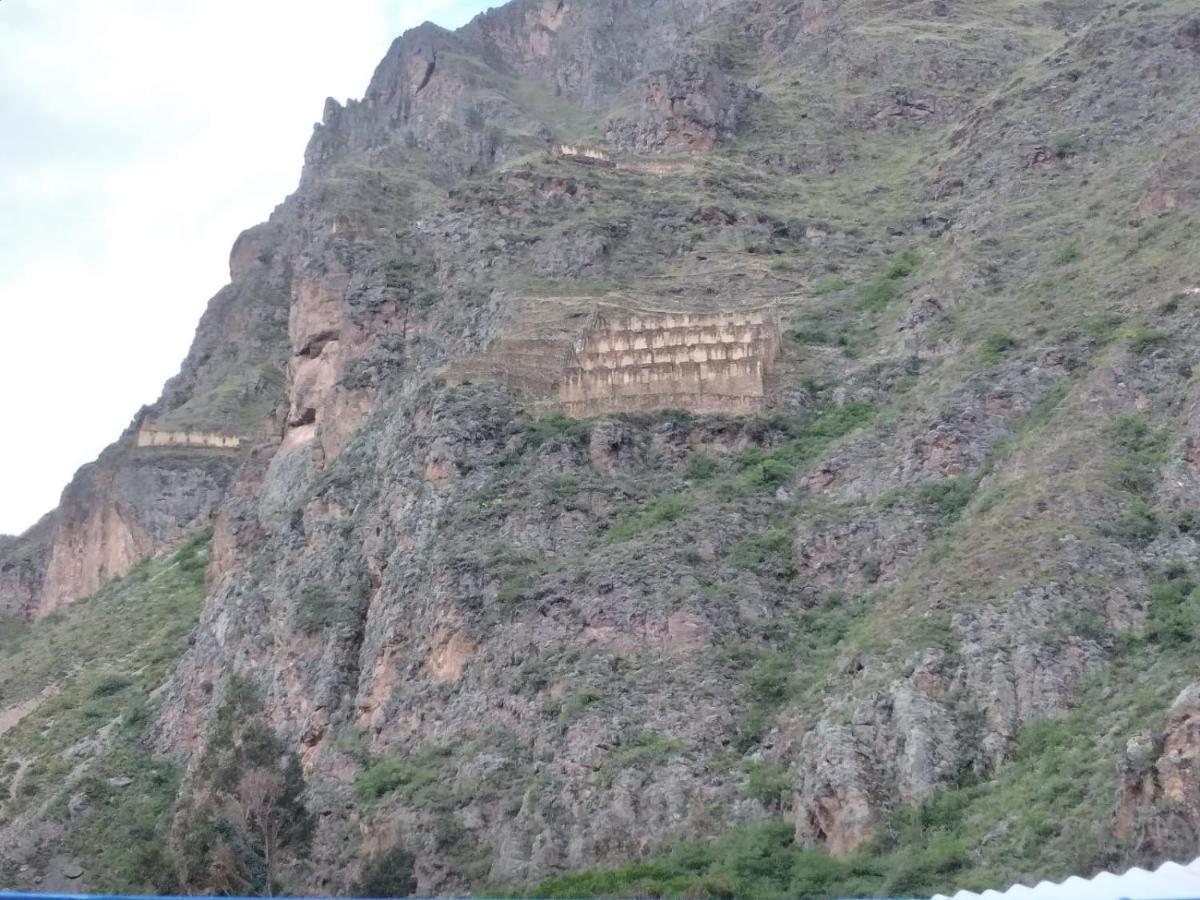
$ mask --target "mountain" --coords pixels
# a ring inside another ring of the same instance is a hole
[[[1200,389],[1196,377],[1200,188],[1200,19],[1189,0],[515,0],[453,33],[427,23],[395,41],[359,102],[327,102],[296,192],[233,245],[230,284],[214,297],[180,373],[31,531],[0,546],[0,878],[17,888],[193,892],[652,894],[817,896],[994,887],[1196,855],[1200,836],[1197,537],[1200,532]]]

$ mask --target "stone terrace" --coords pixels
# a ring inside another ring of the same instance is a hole
[[[753,414],[762,411],[766,389],[766,375],[780,348],[779,327],[770,314],[762,312],[634,315],[614,321],[594,316],[567,361],[566,371],[558,389],[562,412],[578,418],[615,413],[678,409],[699,413]]]

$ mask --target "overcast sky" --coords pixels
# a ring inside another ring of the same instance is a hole
[[[141,405],[156,400],[162,383],[177,371],[207,300],[228,280],[228,251],[239,231],[264,219],[297,183],[305,145],[327,97],[360,97],[393,37],[426,19],[454,28],[489,5],[485,0],[72,0],[0,0],[0,398],[3,402],[0,448],[0,533],[20,533],[53,507],[72,473],[118,436]]]

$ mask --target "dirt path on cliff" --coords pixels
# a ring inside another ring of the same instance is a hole
[[[48,688],[36,696],[24,701],[0,710],[0,737],[3,737],[6,733],[14,728],[29,715],[58,692],[58,688]]]

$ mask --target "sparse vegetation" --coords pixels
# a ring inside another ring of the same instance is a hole
[[[859,293],[860,305],[871,310],[877,310],[887,305],[899,294],[902,282],[917,271],[921,263],[921,256],[917,251],[910,249],[901,252],[891,259],[880,275],[860,288]]]
[[[939,524],[947,525],[957,520],[972,498],[977,488],[977,479],[962,476],[927,482],[916,489],[916,501],[923,511],[937,520]]]
[[[630,516],[625,517],[617,521],[608,532],[607,537],[608,541],[614,543],[630,539],[665,523],[674,522],[684,516],[691,508],[691,502],[687,497],[676,495],[668,495],[657,499],[644,509]]]
[[[791,559],[792,532],[783,528],[774,528],[745,538],[734,547],[729,556],[729,563],[738,568],[752,570],[764,575],[770,574],[780,578],[788,579],[794,576],[795,569]]]
[[[1018,347],[1018,341],[1012,336],[1005,332],[993,332],[984,338],[980,351],[980,361],[986,365],[994,365],[998,363],[1010,352]]]
[[[686,470],[687,477],[694,481],[706,481],[712,479],[718,473],[720,466],[718,462],[710,456],[700,455],[694,455],[688,459]]]
[[[830,274],[821,277],[813,286],[813,293],[818,296],[821,296],[838,292],[848,287],[848,283],[841,275],[835,274]]]
[[[651,731],[640,731],[626,737],[607,754],[598,773],[601,783],[610,784],[622,772],[629,769],[645,770],[653,767],[670,755],[677,752],[681,749],[679,742],[666,735]]]
[[[415,755],[387,754],[376,759],[355,779],[355,789],[360,799],[367,802],[376,801],[398,790],[408,799],[437,790],[442,776],[440,761],[446,756],[442,748],[428,748]]]
[[[417,880],[414,873],[415,859],[411,853],[400,847],[395,847],[369,859],[364,865],[362,874],[352,887],[353,896],[364,898],[393,898],[406,897],[415,893],[417,889]]]
[[[751,760],[745,764],[747,779],[747,794],[762,803],[770,810],[778,812],[784,804],[785,793],[793,789],[795,780],[789,772],[777,764],[769,761]]]
[[[559,413],[555,413],[536,419],[529,427],[528,432],[531,443],[536,447],[551,441],[560,441],[566,443],[578,443],[586,439],[590,432],[590,424],[586,421],[574,419]]]
[[[1073,242],[1068,242],[1060,247],[1054,259],[1055,265],[1060,266],[1066,266],[1080,259],[1082,253],[1077,243]]]

